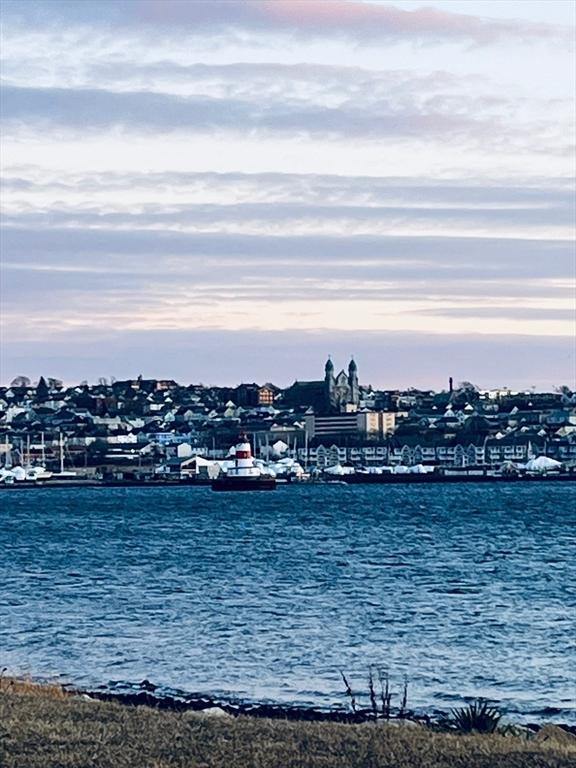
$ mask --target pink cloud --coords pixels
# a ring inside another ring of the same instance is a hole
[[[513,20],[505,21],[443,11],[431,7],[412,10],[402,10],[393,5],[380,5],[362,0],[235,0],[224,2],[209,0],[140,0],[126,5],[140,20],[160,24],[180,24],[197,29],[209,27],[295,33],[317,36],[336,35],[368,40],[391,38],[422,40],[452,40],[486,44],[505,38],[527,39],[568,38],[569,30],[550,25]]]

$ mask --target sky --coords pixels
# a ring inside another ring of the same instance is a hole
[[[339,369],[355,356],[361,383],[383,388],[445,388],[449,376],[485,387],[542,388],[575,384],[575,7],[572,0],[426,0],[386,2],[347,0],[2,0],[1,133],[2,190],[1,279],[2,350],[0,380],[6,384],[17,375],[58,377],[68,382],[142,376],[225,385],[319,379],[328,354]]]

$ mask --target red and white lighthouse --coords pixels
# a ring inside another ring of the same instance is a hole
[[[223,476],[212,480],[212,490],[271,490],[275,488],[276,484],[274,476],[264,471],[261,466],[257,465],[252,455],[250,442],[245,434],[240,434],[238,443],[233,448],[234,464],[228,467]]]
[[[236,461],[236,466],[248,467],[253,465],[254,461],[251,450],[251,446],[245,434],[239,435],[239,441],[234,448],[234,453]]]

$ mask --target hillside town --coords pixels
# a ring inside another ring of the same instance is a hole
[[[178,383],[172,380],[135,378],[65,386],[60,380],[42,377],[35,383],[22,376],[0,390],[0,466],[5,475],[18,467],[30,477],[41,468],[56,474],[120,480],[205,475],[216,462],[224,460],[240,432],[247,435],[256,458],[274,465],[277,473],[322,472],[335,467],[365,470],[378,467],[459,470],[513,470],[539,458],[568,469],[576,467],[576,394],[564,385],[553,392],[482,390],[468,382],[454,384],[450,378],[444,391],[382,390],[360,384],[357,365],[352,359],[347,368],[337,372],[331,359],[327,360],[322,379],[296,382],[283,389],[271,383],[242,383],[233,388]]]

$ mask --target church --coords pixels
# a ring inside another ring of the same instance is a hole
[[[357,366],[352,358],[349,364],[347,373],[344,369],[336,375],[333,361],[329,358],[326,363],[324,379],[320,381],[297,381],[284,392],[284,402],[289,407],[312,407],[316,414],[328,415],[353,411],[357,408],[360,398],[360,391]]]

